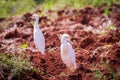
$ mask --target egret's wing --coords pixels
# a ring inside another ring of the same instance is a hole
[[[71,45],[72,44],[68,43],[69,47],[68,45],[69,49],[69,55],[72,61],[75,61],[75,54],[74,50]]]
[[[35,31],[34,34],[34,40],[36,47],[40,50],[43,55],[45,51],[45,39],[41,31],[39,30],[37,31]]]
[[[68,68],[70,68],[71,62],[70,57],[69,59],[68,48],[67,47],[62,44],[61,43],[60,49],[62,61],[66,64]]]
[[[76,61],[74,49],[72,47],[70,43],[68,43],[69,47],[69,56],[71,60],[71,65],[72,63],[71,68],[73,65],[75,70],[77,66],[76,65]]]
[[[61,48],[61,53],[65,55],[66,54],[68,54],[68,50],[67,46],[66,46],[62,44],[61,43],[60,50]]]
[[[67,57],[68,53],[68,51],[67,47],[62,44],[61,44],[60,48],[61,56],[62,59]]]

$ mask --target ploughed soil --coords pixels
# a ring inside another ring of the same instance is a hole
[[[108,9],[109,13],[110,14],[106,15],[105,14],[105,5],[103,5],[97,8],[85,7],[81,9],[72,9],[66,8],[62,10],[56,11],[49,10],[48,12],[44,13],[40,10],[37,10],[32,13],[26,13],[24,15],[20,16],[5,18],[0,18],[0,54],[10,55],[13,54],[19,57],[20,53],[24,53],[21,57],[25,58],[29,58],[30,63],[36,68],[36,71],[29,71],[23,70],[20,74],[15,77],[13,77],[9,80],[120,80],[120,5],[114,4]],[[60,38],[63,33],[68,33],[71,37],[71,43],[75,51],[76,56],[76,60],[78,68],[74,73],[67,71],[67,67],[66,66],[62,61],[60,55]],[[39,26],[45,37],[46,43],[46,51],[45,55],[42,55],[35,47],[33,40],[33,22],[31,18],[31,15],[33,14],[36,13],[40,15]],[[0,67],[0,80],[8,80],[11,74],[10,72],[10,68]],[[21,49],[20,46],[24,44],[28,44],[28,46],[24,48]]]

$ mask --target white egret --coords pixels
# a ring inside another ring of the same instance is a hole
[[[60,48],[62,61],[63,61],[70,70],[70,71],[74,72],[76,68],[77,68],[75,55],[74,50],[71,45],[68,41],[69,39],[69,35],[67,34],[63,34],[61,38],[61,44]]]
[[[34,20],[35,18],[34,29],[34,42],[37,49],[39,49],[39,51],[43,54],[45,54],[45,39],[43,34],[39,28],[39,23],[38,25],[39,20],[39,16],[37,14],[33,14],[32,17]]]

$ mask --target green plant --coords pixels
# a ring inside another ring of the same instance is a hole
[[[41,5],[43,6],[42,9],[44,10],[48,10],[52,8],[53,7],[54,7],[55,2],[56,4],[56,0],[44,0],[44,3]]]
[[[37,72],[37,69],[33,67],[32,70],[32,72]]]
[[[102,79],[103,75],[103,73],[101,71],[97,70],[95,72],[95,78],[96,76],[99,80]]]
[[[107,30],[103,29],[102,32],[102,34],[106,34],[107,32]]]
[[[0,0],[0,10],[1,14],[0,12],[0,17],[11,16],[11,15],[22,14],[26,12],[29,12],[35,9],[36,8],[43,9],[41,10],[46,11],[50,9],[55,9],[57,10],[62,8],[62,9],[67,6],[67,7],[80,8],[84,6],[89,5],[95,7],[101,6],[100,5],[105,3],[106,5],[105,9],[104,10],[104,14],[108,14],[110,13],[109,9],[112,4],[115,3],[119,4],[120,2],[120,0],[91,0],[93,1],[89,0],[85,1],[87,0],[67,0],[69,1],[61,0]]]
[[[109,30],[114,30],[115,28],[115,26],[114,25],[110,25],[109,28]]]
[[[45,75],[47,73],[43,71],[40,72],[41,75]]]
[[[16,75],[17,74],[18,74],[23,70],[31,70],[32,68],[32,66],[28,60],[29,59],[25,59],[19,56],[15,56],[15,55],[10,56],[10,57],[4,54],[0,54],[0,65],[7,66],[9,66],[11,68],[11,72]]]
[[[27,12],[33,9],[36,5],[33,0],[0,0],[0,17],[11,16],[11,15],[20,14],[26,12]]]
[[[25,43],[21,45],[20,48],[21,49],[27,48],[29,46],[27,45],[29,44]]]
[[[110,67],[110,61],[108,59],[105,63],[104,61],[102,65],[104,69],[105,68],[109,73],[109,76],[111,80],[120,80],[118,79],[119,73],[117,73],[114,71],[115,70]]]

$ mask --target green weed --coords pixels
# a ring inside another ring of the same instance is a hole
[[[96,76],[99,80],[102,79],[103,75],[104,74],[100,71],[98,70],[96,71],[95,72],[95,78]]]
[[[31,9],[35,8],[36,5],[33,0],[0,0],[0,17],[12,16],[13,15],[19,14],[30,11]]]
[[[107,30],[103,29],[102,32],[102,34],[107,34]]]
[[[21,49],[27,48],[29,46],[27,45],[29,44],[25,43],[21,45],[20,48]]]
[[[110,25],[109,28],[109,30],[114,30],[115,28],[115,26],[114,25]]]
[[[102,64],[103,68],[104,68],[109,72],[109,76],[105,76],[108,77],[112,80],[118,80],[118,76],[120,76],[118,71],[118,73],[116,73],[110,66],[110,61],[108,60]]]
[[[120,2],[120,0],[86,0],[88,1],[84,0],[66,0],[68,1],[62,0],[0,0],[0,10],[1,14],[0,12],[0,17],[12,16],[18,14],[22,14],[26,12],[30,12],[35,9],[37,8],[38,9],[42,9],[40,10],[46,11],[50,9],[55,9],[57,10],[62,8],[62,9],[66,7],[79,8],[89,5],[95,7],[97,7],[101,5],[102,4],[106,4],[105,11],[104,9],[104,14],[108,14],[110,13],[109,9],[112,4],[115,3],[119,4]]]
[[[31,70],[32,69],[32,65],[30,63],[28,59],[25,59],[19,56],[17,56],[13,55],[9,57],[4,54],[0,54],[0,64],[4,66],[9,66],[11,68],[11,72],[14,74],[18,74],[23,70]]]
[[[40,72],[41,75],[45,75],[47,73],[43,71]]]

